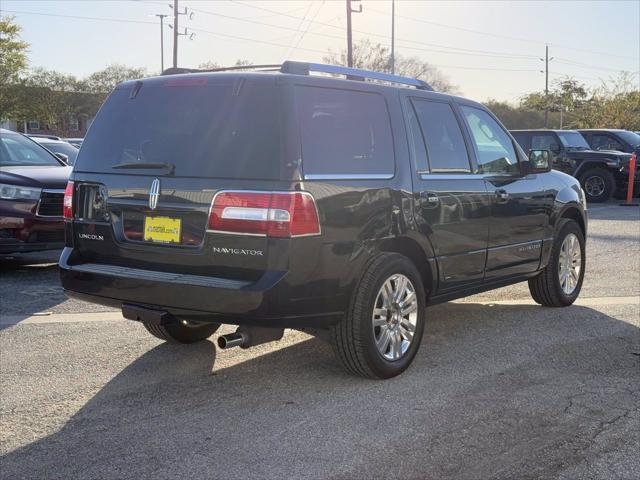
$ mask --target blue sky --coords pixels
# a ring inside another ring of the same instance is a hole
[[[545,42],[550,45],[550,80],[569,75],[592,87],[624,70],[633,72],[640,89],[640,0],[597,2],[556,1],[552,2],[466,2],[406,1],[396,0],[396,50],[399,54],[418,57],[435,65],[456,84],[464,95],[481,101],[491,98],[514,101],[523,93],[544,88],[543,61]],[[0,0],[0,13],[14,16],[23,29],[22,36],[30,45],[30,64],[82,76],[115,62],[160,71],[160,34],[157,13],[171,14],[170,1],[109,1]],[[341,0],[258,1],[244,0],[180,0],[180,5],[194,12],[192,20],[181,17],[181,25],[189,27],[196,33],[194,39],[180,38],[180,66],[195,66],[207,60],[230,65],[237,59],[246,59],[256,63],[278,63],[285,59],[319,61],[326,49],[341,50],[345,44],[345,2]],[[353,15],[354,42],[366,37],[384,44],[390,44],[390,0],[361,1],[363,13]],[[170,65],[172,43],[171,30],[165,27],[165,66]],[[68,16],[102,18],[97,20]]]

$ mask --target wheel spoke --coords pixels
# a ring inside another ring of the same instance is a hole
[[[382,327],[381,329],[380,336],[376,342],[377,347],[380,352],[384,354],[387,350],[391,337],[390,333],[387,327]]]
[[[409,329],[402,325],[401,324],[400,331],[401,335],[410,343],[413,339],[413,331],[415,331],[414,327],[413,330],[409,330]]]
[[[403,318],[404,317],[416,311],[417,309],[417,302],[413,302],[413,303],[407,306],[401,310],[401,314]]]
[[[393,297],[394,299],[393,289],[391,285],[390,279],[385,282],[385,283],[383,287],[384,291],[383,295],[384,305],[384,306],[388,306],[392,303]]]
[[[400,325],[403,328],[411,333],[415,332],[416,328],[417,327],[408,320],[403,318]]]
[[[387,321],[386,317],[381,317],[379,318],[374,318],[373,321],[373,327],[380,327],[385,326],[387,325]]]
[[[397,281],[396,280],[394,300],[399,303],[405,293],[406,284],[407,282],[407,278],[401,275]]]

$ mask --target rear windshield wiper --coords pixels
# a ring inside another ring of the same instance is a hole
[[[173,175],[175,171],[175,165],[171,163],[165,162],[127,162],[114,165],[110,168],[117,169],[158,169],[165,168],[169,171],[168,175]]]

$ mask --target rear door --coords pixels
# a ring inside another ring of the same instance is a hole
[[[208,224],[212,200],[220,190],[285,190],[290,184],[281,180],[282,151],[278,89],[272,76],[251,77],[223,76],[162,77],[123,85],[114,91],[100,111],[85,140],[74,170],[77,199],[77,219],[74,223],[74,252],[76,261],[86,261],[169,272],[248,279],[257,279],[267,267],[270,238],[258,235],[235,235],[211,231]]]
[[[544,230],[548,222],[547,199],[540,176],[535,174],[527,175],[522,174],[519,155],[516,147],[504,128],[484,109],[468,105],[459,106],[473,145],[477,163],[478,172],[483,176],[492,198],[486,273],[485,278],[489,280],[536,271],[539,265]]]
[[[489,218],[491,210],[491,201],[482,176],[473,173],[470,158],[470,147],[466,143],[460,125],[459,119],[451,103],[423,98],[408,98],[405,105],[410,129],[412,151],[415,166],[414,189],[415,202],[414,215],[419,231],[429,239],[436,256],[439,272],[439,292],[463,288],[483,280],[485,268]]]

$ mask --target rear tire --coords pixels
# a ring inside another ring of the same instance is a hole
[[[421,276],[412,262],[402,255],[385,253],[375,257],[366,268],[354,292],[347,312],[341,322],[331,329],[331,342],[338,357],[347,371],[355,375],[376,379],[390,378],[403,372],[412,362],[419,348],[425,325],[426,298]]]
[[[615,179],[610,171],[601,168],[591,168],[580,176],[580,183],[585,193],[586,197],[589,202],[598,203],[606,202],[612,195],[615,189]]]
[[[154,336],[162,340],[173,343],[189,344],[204,340],[211,336],[221,325],[218,323],[197,324],[179,320],[178,322],[162,325],[143,323],[144,327]]]
[[[580,292],[584,277],[586,256],[584,235],[578,224],[572,220],[564,220],[559,229],[558,234],[554,241],[548,264],[540,274],[528,281],[530,292],[535,302],[548,307],[564,307],[573,304]],[[565,262],[568,246],[574,238],[580,249],[579,255],[570,259],[573,266],[579,262],[580,269],[575,278],[570,276],[575,283],[570,291],[565,282],[564,287],[561,278],[564,269],[562,264],[569,265],[569,260]],[[566,245],[567,249],[563,250]]]

